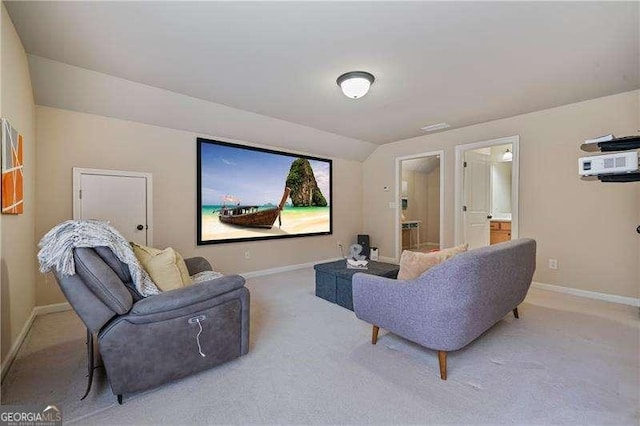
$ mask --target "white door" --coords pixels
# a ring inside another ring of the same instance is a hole
[[[490,227],[489,223],[490,207],[490,168],[491,164],[490,159],[490,155],[475,151],[465,151],[465,163],[463,175],[463,206],[464,242],[469,244],[469,249],[481,247],[489,245],[490,239]]]
[[[92,219],[108,221],[116,229],[128,240],[144,245],[151,245],[151,234],[149,217],[150,213],[150,174],[80,169],[74,169],[74,219]]]

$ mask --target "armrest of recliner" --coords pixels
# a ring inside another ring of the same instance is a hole
[[[202,257],[193,257],[191,258],[184,259],[189,275],[194,275],[201,272],[205,271],[209,271],[214,270],[208,260]]]
[[[169,291],[143,299],[135,303],[130,313],[132,315],[145,315],[165,312],[182,308],[217,297],[218,296],[243,287],[245,283],[245,279],[241,276],[237,275],[228,275],[223,277],[191,285],[189,286]]]

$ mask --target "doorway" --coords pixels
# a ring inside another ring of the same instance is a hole
[[[152,245],[152,175],[147,173],[77,168],[73,168],[73,219],[91,219],[107,221],[129,241],[148,246]]]
[[[498,139],[480,142],[456,147],[456,200],[455,237],[456,245],[468,243],[470,249],[498,243],[518,238],[519,136]]]
[[[395,227],[396,233],[396,260],[399,260],[402,250],[408,250],[426,252],[441,248],[443,228],[443,197],[444,171],[443,164],[444,151],[437,151],[410,156],[396,158],[396,190],[397,210]]]

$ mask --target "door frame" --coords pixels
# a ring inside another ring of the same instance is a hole
[[[80,191],[81,187],[81,175],[88,175],[113,176],[127,177],[144,178],[146,187],[146,214],[147,236],[147,245],[152,247],[153,243],[153,191],[152,174],[141,172],[84,168],[73,167],[73,190],[72,194],[73,206],[73,219],[76,220],[80,218],[81,208],[81,195]]]
[[[513,240],[519,238],[519,158],[520,154],[519,143],[519,135],[465,144],[455,146],[455,216],[454,237],[455,245],[459,245],[463,243],[463,216],[462,212],[463,204],[463,176],[464,170],[463,166],[464,158],[464,153],[467,151],[490,147],[497,145],[512,144],[512,185],[511,194],[512,214],[511,235]]]
[[[402,161],[425,157],[440,156],[440,180],[439,209],[440,213],[439,228],[439,236],[440,246],[442,249],[444,230],[444,192],[445,186],[445,150],[439,150],[395,158],[395,174],[396,178],[395,187],[395,203],[396,207],[394,225],[395,223],[395,261],[399,263],[401,252],[401,214],[402,210],[401,195],[402,186],[401,165]]]

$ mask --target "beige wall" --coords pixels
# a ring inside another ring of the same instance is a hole
[[[38,161],[36,238],[39,238],[54,225],[72,217],[72,167],[79,167],[148,172],[153,173],[154,221],[154,245],[158,247],[172,246],[187,257],[197,255],[207,257],[218,270],[228,273],[247,272],[315,261],[340,256],[336,245],[339,240],[347,245],[355,241],[355,235],[362,232],[362,162],[334,159],[333,168],[333,203],[334,235],[196,247],[196,133],[64,110],[37,106]],[[37,288],[37,304],[42,305],[65,301],[52,278],[46,283],[41,275]],[[244,253],[249,249],[252,259],[244,259]]]
[[[421,226],[419,229],[420,234],[419,239],[421,244],[426,242],[426,234],[427,204],[428,200],[427,195],[427,175],[418,171],[412,171],[402,170],[402,180],[407,183],[407,209],[403,210],[404,220],[410,221],[417,220],[421,221]],[[411,243],[416,244],[417,240],[415,235],[411,234]],[[415,233],[415,231],[404,230],[405,233]]]
[[[34,236],[35,213],[36,209],[35,198],[36,154],[35,109],[26,54],[3,3],[1,8],[2,34],[1,66],[2,94],[1,103],[2,117],[8,119],[14,128],[24,136],[24,215],[2,215],[1,228],[1,291],[0,295],[1,325],[1,355],[3,361],[31,313],[35,299],[35,265],[36,267]]]
[[[426,209],[426,196],[423,195],[424,184],[424,175],[418,172],[403,170],[402,173],[402,181],[406,183],[406,190],[407,208],[402,210],[403,220],[422,220]]]
[[[439,179],[440,169],[439,166],[427,173],[416,171],[402,170],[402,180],[407,182],[407,198],[408,204],[407,209],[403,211],[405,220],[418,220],[422,221],[420,229],[420,242],[421,246],[430,243],[439,244],[440,209],[439,206]],[[415,244],[415,236],[412,236],[414,242]]]
[[[508,214],[512,213],[511,203],[512,193],[512,162],[498,162],[492,161],[491,168],[491,213],[496,219]]]
[[[456,145],[515,135],[520,135],[520,237],[534,237],[538,243],[536,281],[587,290],[631,297],[640,296],[639,245],[635,230],[640,213],[640,183],[608,184],[581,181],[577,174],[577,158],[585,155],[579,148],[581,142],[588,138],[609,133],[620,136],[636,134],[640,127],[639,104],[640,90],[616,95],[402,141],[381,146],[364,163],[364,199],[367,205],[364,227],[381,251],[381,256],[394,257],[394,210],[389,208],[389,202],[395,201],[393,192],[384,192],[383,186],[394,187],[395,158],[440,149],[445,151],[444,246],[452,246],[454,239],[454,155]],[[554,271],[547,268],[547,258],[559,259],[559,269]]]

